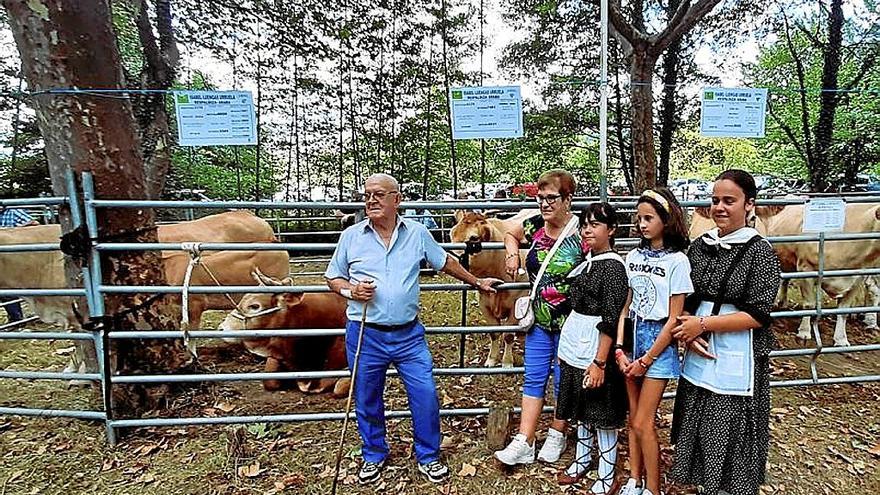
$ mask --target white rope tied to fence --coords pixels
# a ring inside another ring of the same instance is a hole
[[[197,350],[194,342],[190,340],[189,332],[190,328],[189,309],[189,291],[191,284],[192,272],[196,266],[200,266],[210,277],[217,286],[223,286],[207,265],[202,259],[201,242],[185,242],[181,244],[181,250],[189,253],[190,259],[184,278],[182,287],[181,326],[184,336],[184,344],[188,351],[195,357],[197,357]],[[235,311],[239,310],[237,302],[227,293],[222,293],[230,302]]]
[[[189,253],[190,259],[185,274],[182,287],[182,307],[181,328],[183,332],[183,339],[185,347],[194,357],[198,357],[195,343],[190,339],[189,332],[190,328],[189,309],[189,289],[191,282],[192,272],[195,266],[201,264],[201,243],[197,242],[185,242],[181,244],[181,249]]]

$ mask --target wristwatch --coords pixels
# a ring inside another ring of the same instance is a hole
[[[340,295],[341,295],[347,299],[353,299],[352,290],[348,288],[344,288],[340,290]]]

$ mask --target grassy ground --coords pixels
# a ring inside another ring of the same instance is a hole
[[[326,422],[230,427],[183,427],[124,430],[119,446],[109,447],[103,442],[103,425],[77,420],[0,417],[0,494],[223,494],[328,493],[334,457],[341,422]],[[812,494],[880,490],[880,411],[880,384],[774,389],[771,420],[772,438],[766,493]],[[560,493],[554,479],[559,466],[535,465],[506,473],[497,469],[485,444],[485,418],[443,418],[443,454],[454,473],[449,482],[438,487],[423,480],[415,469],[409,420],[389,420],[388,438],[392,451],[391,462],[380,485],[364,488],[354,483],[357,461],[357,440],[353,424],[347,436],[341,493],[402,493],[491,494]],[[155,412],[155,416],[180,416],[341,411],[345,400],[302,394],[296,391],[264,392],[258,382],[231,382],[191,388],[170,399],[169,409]],[[437,377],[443,407],[482,407],[494,403],[517,402],[522,378],[515,376]],[[94,391],[67,388],[61,383],[46,381],[0,380],[0,405],[80,409],[100,407]],[[0,369],[61,370],[71,346],[63,341],[0,341]],[[243,353],[240,347],[211,340],[203,350],[205,365],[211,371],[259,371],[261,359]],[[823,376],[850,374],[880,374],[876,354],[823,356],[818,369]],[[425,293],[423,316],[428,325],[459,324],[458,294]],[[438,368],[458,365],[458,336],[435,336],[429,340]],[[774,359],[774,380],[809,377],[808,359]],[[486,357],[488,337],[467,336],[466,355],[468,365],[479,366]],[[774,326],[784,348],[800,347],[794,340],[797,321],[780,321]],[[387,393],[388,409],[404,409],[407,403],[397,380],[391,378]],[[880,343],[879,334],[866,332],[859,323],[851,322],[849,339],[854,343]],[[658,417],[661,435],[667,442],[672,403],[666,400]],[[469,301],[470,324],[480,324],[475,298]],[[694,493],[693,488],[667,486],[667,493]],[[822,321],[823,334],[829,343],[833,321]],[[671,462],[672,449],[663,449],[664,464]],[[206,320],[215,324],[223,314],[213,313]],[[315,283],[307,276],[300,283]]]

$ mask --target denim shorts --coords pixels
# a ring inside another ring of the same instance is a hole
[[[680,375],[681,365],[675,340],[654,360],[644,377],[659,379],[678,379]],[[665,321],[635,319],[634,358],[642,357],[652,347],[664,325]]]

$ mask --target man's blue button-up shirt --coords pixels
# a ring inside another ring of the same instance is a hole
[[[424,226],[417,222],[399,216],[388,249],[368,219],[360,222],[344,230],[324,275],[326,279],[343,278],[354,284],[364,280],[372,280],[376,288],[373,299],[367,305],[367,322],[385,325],[397,325],[413,321],[418,316],[420,261],[425,260],[436,270],[441,270],[446,262],[447,254]],[[349,300],[346,313],[349,320],[361,321],[363,302]]]

